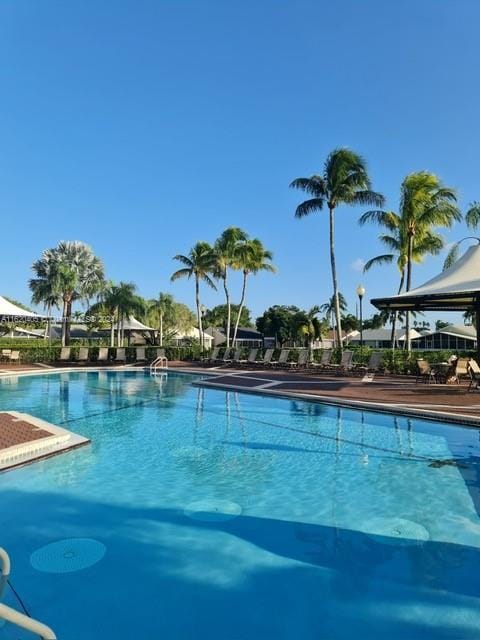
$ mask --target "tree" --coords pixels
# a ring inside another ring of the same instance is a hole
[[[314,212],[322,210],[326,204],[329,211],[329,224],[330,258],[336,321],[337,339],[337,345],[341,351],[342,345],[341,312],[338,291],[335,251],[335,209],[341,205],[370,205],[382,207],[384,203],[384,197],[371,189],[371,183],[364,160],[361,156],[346,148],[339,148],[332,151],[327,157],[322,175],[314,175],[309,178],[297,178],[291,183],[291,187],[305,191],[311,198],[301,203],[296,209],[295,216],[301,218]]]
[[[61,302],[63,306],[62,339],[62,345],[70,345],[70,329],[72,313],[72,306],[75,301],[82,299],[86,301],[98,294],[101,289],[104,277],[103,266],[99,258],[95,256],[91,248],[87,245],[78,241],[61,241],[57,247],[45,250],[40,259],[35,262],[32,267],[36,277],[29,281],[29,286],[32,292],[32,301],[37,304],[41,303],[58,306]]]
[[[319,306],[315,306],[307,311],[298,310],[292,317],[292,325],[291,336],[294,340],[298,335],[305,344],[304,346],[309,346],[313,341],[322,339],[322,323],[317,317],[320,312]]]
[[[201,348],[203,353],[204,347],[204,341],[200,297],[200,283],[203,282],[216,291],[216,286],[210,276],[217,264],[216,257],[211,246],[206,242],[197,242],[187,255],[178,254],[173,258],[185,266],[173,273],[171,277],[171,282],[183,277],[194,278],[195,282],[195,293],[197,317]]]
[[[246,295],[247,279],[249,275],[258,273],[261,271],[275,272],[275,268],[271,263],[273,256],[271,252],[265,249],[263,245],[259,239],[247,239],[240,243],[236,252],[236,259],[234,265],[236,268],[242,270],[243,276],[243,281],[241,298],[236,318],[232,343],[235,345],[242,312],[245,302]]]
[[[116,304],[117,324],[117,346],[123,345],[124,339],[124,325],[125,319],[135,315],[142,316],[145,311],[145,304],[143,299],[135,293],[137,288],[134,283],[122,282],[112,288],[112,292],[113,300]]]
[[[159,345],[163,347],[164,327],[164,323],[172,319],[174,312],[174,297],[170,294],[160,292],[158,299],[149,300],[147,303],[147,314],[150,321],[158,327]]]
[[[440,319],[435,321],[435,331],[437,331],[437,332],[446,327],[450,325],[450,323]]]
[[[222,304],[206,310],[203,318],[205,326],[224,327],[226,326],[228,313],[226,304]],[[250,310],[244,306],[240,313],[240,325],[244,327],[251,327],[253,324],[250,313]],[[240,309],[240,305],[231,304],[231,312],[232,316],[238,316]]]
[[[335,331],[335,324],[334,320],[335,312],[335,297],[333,294],[330,299],[319,307],[320,312],[325,314],[330,321],[330,325]],[[348,306],[346,300],[342,293],[338,292],[338,298],[339,308],[342,315],[347,312]]]
[[[228,272],[230,268],[234,269],[238,268],[238,252],[240,244],[246,241],[248,237],[246,233],[241,229],[237,227],[228,227],[214,243],[215,266],[214,273],[215,277],[222,280],[225,296],[227,308],[227,322],[225,327],[226,337],[226,348],[230,347],[231,308],[230,295],[228,284]]]
[[[293,325],[292,318],[301,310],[295,306],[274,305],[265,311],[256,321],[257,330],[267,337],[275,337],[275,341],[281,345],[285,342],[292,339],[296,332],[291,330]]]
[[[379,266],[395,262],[400,273],[400,279],[397,294],[401,293],[404,288],[409,246],[407,227],[403,222],[402,213],[398,214],[392,211],[381,211],[377,210],[364,213],[360,218],[359,222],[362,226],[367,223],[376,223],[386,231],[379,236],[379,240],[392,252],[379,255],[367,261],[364,267],[365,272],[374,266]],[[426,256],[439,254],[444,245],[444,240],[439,234],[429,228],[416,234],[412,251],[412,262],[421,263]],[[395,346],[396,326],[398,314],[394,311],[390,314],[391,328],[391,342],[392,350]]]
[[[346,314],[348,315],[342,316],[342,325],[344,329],[345,333],[349,333],[352,331],[359,329],[359,321],[355,315],[351,314]],[[365,322],[364,327],[365,329]]]

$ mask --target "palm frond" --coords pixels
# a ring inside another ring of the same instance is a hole
[[[192,275],[192,270],[187,268],[185,268],[177,271],[173,273],[170,279],[172,282],[178,279],[184,277],[188,277],[189,279]]]
[[[363,271],[367,272],[371,267],[384,264],[391,264],[395,257],[393,254],[384,254],[375,257],[367,261],[364,266]]]
[[[465,221],[468,228],[472,230],[476,230],[480,223],[480,202],[474,201],[468,205],[469,207],[465,215]]]
[[[322,210],[324,205],[324,199],[320,198],[312,198],[314,199],[307,200],[301,203],[297,208],[295,212],[295,217],[300,218],[304,217],[316,211]]]
[[[458,260],[459,254],[459,244],[457,241],[451,248],[447,255],[443,265],[443,271],[447,270],[448,269]]]

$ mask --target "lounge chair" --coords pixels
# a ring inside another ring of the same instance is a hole
[[[470,384],[468,390],[478,389],[480,381],[480,367],[475,359],[469,359],[469,366]]]
[[[60,352],[59,361],[62,362],[66,362],[70,361],[71,355],[71,348],[69,347],[62,347]]]
[[[0,355],[0,359],[9,362],[12,351],[11,349],[2,349]]]
[[[264,354],[263,359],[259,360],[257,360],[253,363],[255,367],[267,367],[269,364],[273,356],[274,350],[273,348],[270,348],[266,350]]]
[[[250,350],[249,354],[247,359],[240,360],[239,363],[242,366],[254,366],[259,349],[255,348]]]
[[[77,361],[80,362],[88,362],[89,358],[89,348],[81,347],[79,349]]]
[[[125,363],[126,361],[126,353],[125,348],[117,348],[116,352],[115,361],[116,362],[121,362]]]
[[[104,347],[100,347],[98,353],[97,362],[108,362],[109,351],[108,348]]]
[[[290,351],[290,349],[282,349],[278,358],[276,361],[271,361],[269,362],[269,366],[273,368],[279,368],[287,366],[288,362],[288,358]]]
[[[323,371],[332,368],[331,361],[333,353],[332,349],[324,349],[321,354],[320,361],[316,362],[314,361],[310,363],[310,368],[313,370],[318,370]]]
[[[16,350],[12,350],[10,354],[9,361],[16,364],[20,364],[20,351]]]
[[[224,352],[222,357],[218,357],[215,362],[225,365],[229,362],[231,362],[231,357],[232,349],[230,348],[226,348]]]
[[[220,347],[215,347],[209,356],[204,357],[201,362],[205,365],[208,364],[212,364],[217,360],[220,349]]]
[[[347,350],[343,352],[343,353],[339,364],[332,364],[329,366],[336,371],[338,375],[342,373],[347,373],[353,369],[353,358],[354,354],[353,351]]]
[[[470,377],[469,370],[469,358],[462,357],[457,359],[456,363],[455,372],[455,378],[458,385],[461,378],[466,378]]]
[[[241,356],[242,352],[242,348],[239,348],[235,349],[234,354],[232,358],[227,360],[227,364],[231,365],[236,365],[240,363]]]
[[[436,384],[436,370],[432,369],[428,361],[424,359],[417,359],[417,372],[416,383],[421,380],[426,383],[430,384],[432,381]]]
[[[135,353],[135,361],[138,362],[145,362],[146,360],[146,354],[145,347],[137,347]]]
[[[383,364],[383,354],[380,352],[372,352],[369,359],[368,363],[365,365],[355,365],[354,370],[364,374],[369,373],[377,373],[382,368]]]
[[[163,348],[157,348],[156,350],[156,354],[155,359],[160,357],[164,358],[166,357],[165,352],[165,348],[161,347]]]
[[[298,370],[303,369],[307,369],[309,365],[309,359],[310,353],[309,349],[304,349],[299,352],[297,361],[293,361],[288,363],[291,369]]]

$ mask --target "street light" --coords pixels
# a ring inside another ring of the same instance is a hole
[[[360,283],[357,287],[356,292],[359,298],[360,320],[360,344],[362,351],[363,349],[363,312],[362,305],[363,297],[365,294],[365,288]]]

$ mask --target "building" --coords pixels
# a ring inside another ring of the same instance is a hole
[[[263,345],[263,337],[261,333],[254,329],[249,327],[239,327],[237,334],[236,345],[239,347],[261,348]],[[213,337],[213,346],[222,346],[226,341],[225,329],[210,326],[204,330]],[[231,332],[231,337],[233,337],[233,328]]]
[[[475,350],[477,346],[476,334],[476,330],[474,326],[454,325],[449,325],[436,331],[430,332],[417,338],[412,340],[411,345],[412,349],[425,350],[450,350],[454,351]]]
[[[391,328],[381,328],[379,329],[367,329],[363,331],[363,345],[367,347],[376,348],[391,348]],[[395,332],[396,344],[402,349],[406,336],[405,329],[400,329]],[[360,346],[361,340],[360,332],[354,332],[356,333],[349,336],[347,343],[353,346]],[[410,334],[412,346],[416,339],[420,338],[421,334],[414,329],[410,329]]]

